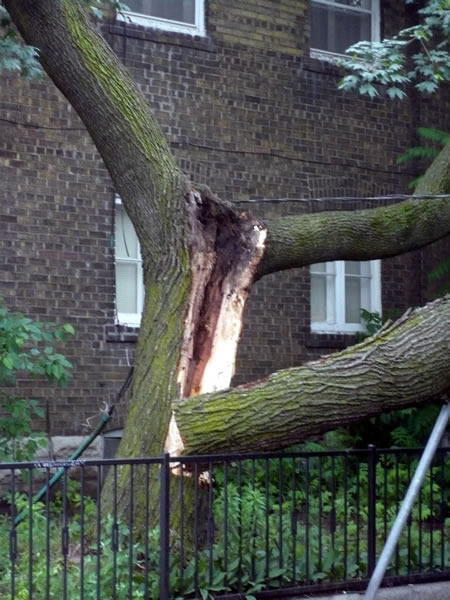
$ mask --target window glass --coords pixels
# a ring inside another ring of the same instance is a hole
[[[361,320],[361,309],[363,308],[371,312],[381,312],[380,273],[379,261],[336,261],[311,265],[311,330],[329,332],[335,331],[350,332],[363,330],[364,326]]]
[[[311,44],[312,48],[324,50],[335,53],[343,54],[347,48],[359,41],[371,39],[371,14],[360,13],[344,8],[313,3],[311,11],[312,26],[311,29]]]
[[[361,265],[362,263],[358,261],[345,261],[345,271],[346,275],[360,275],[361,273]]]
[[[345,277],[345,323],[360,323],[361,319],[360,315],[361,305],[361,280],[358,278],[353,278]]]
[[[115,264],[116,286],[116,311],[119,322],[131,326],[136,326],[140,324],[144,295],[143,284],[142,263],[138,239],[131,221],[118,199],[116,205],[115,232]]]
[[[326,277],[319,275],[311,275],[311,320],[314,321],[325,322],[327,319],[327,309],[326,311],[327,302]]]
[[[137,237],[132,223],[124,209],[122,207],[116,211],[115,234],[116,256],[122,258],[138,258],[139,254],[138,243]]]
[[[379,36],[378,27],[379,0],[311,0],[311,49],[338,54],[343,54],[348,47],[359,41],[366,40],[376,40]]]
[[[326,271],[326,263],[316,263],[318,264],[311,265],[311,272],[316,273],[321,273],[321,272],[325,273]]]
[[[116,262],[116,307],[118,313],[138,313],[137,294],[138,278],[137,267],[135,264],[131,264]]]
[[[195,0],[127,0],[126,4],[129,10],[134,13],[146,15],[158,18],[186,23],[195,24]]]

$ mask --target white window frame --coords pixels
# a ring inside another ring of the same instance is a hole
[[[135,13],[131,11],[124,11],[117,14],[118,21],[119,20],[162,30],[200,36],[205,36],[205,0],[195,0],[195,23],[192,24],[178,21],[165,19],[140,13]]]
[[[116,244],[114,244],[114,249],[115,265],[118,263],[124,264],[128,263],[137,264],[139,268],[137,270],[136,290],[137,306],[138,311],[135,313],[118,312],[116,304],[116,322],[119,324],[132,327],[139,327],[141,322],[144,299],[144,288],[142,262],[139,240],[138,241],[138,258],[127,258],[123,257],[117,258],[116,251]],[[121,207],[120,210],[124,210],[120,197],[116,195],[115,198],[115,205],[116,209],[115,213],[115,217],[117,220],[118,212],[117,207]]]
[[[327,296],[327,321],[311,321],[311,331],[319,333],[346,333],[350,334],[366,330],[364,322],[356,323],[345,323],[345,261],[336,261],[334,262],[327,262],[325,271]],[[370,307],[362,307],[371,312],[376,312],[381,314],[381,260],[368,261],[370,265]],[[310,272],[314,274],[314,265],[311,265]],[[324,275],[324,272],[318,272],[317,275]],[[333,313],[335,316],[334,320],[332,317]]]
[[[338,0],[335,1],[331,0],[311,0],[310,6],[313,4],[320,4],[339,8],[341,5],[343,9],[349,9],[356,12],[362,12],[366,14],[371,14],[371,40],[368,41],[380,41],[380,0],[372,0],[372,9],[370,10],[355,7],[351,7],[347,5],[340,4]],[[328,51],[323,49],[311,48],[310,53],[311,58],[314,58],[331,62],[339,62],[345,55],[338,53]]]

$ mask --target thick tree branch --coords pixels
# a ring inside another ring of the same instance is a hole
[[[257,273],[257,279],[272,272],[333,260],[367,260],[390,257],[423,247],[449,234],[450,230],[450,198],[420,199],[412,198],[403,202],[385,207],[353,211],[325,212],[267,220],[268,235],[266,251]]]
[[[412,198],[401,203],[379,208],[356,211],[325,212],[267,220],[268,235],[266,253],[258,269],[257,278],[278,271],[333,260],[367,260],[390,257],[423,247],[449,234],[450,230],[450,198],[418,199]],[[450,194],[450,143],[447,143],[425,174],[417,190],[417,194]]]
[[[185,453],[239,452],[276,449],[287,446],[334,428],[391,410],[426,402],[450,389],[450,295],[405,315],[388,328],[358,345],[300,367],[280,371],[259,382],[232,389],[177,401],[175,408],[176,420],[185,444]]]
[[[415,191],[418,194],[450,194],[450,140],[432,163],[419,183]]]

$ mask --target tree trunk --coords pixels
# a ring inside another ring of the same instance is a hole
[[[262,224],[247,214],[238,214],[231,204],[219,200],[207,188],[195,189],[180,172],[166,142],[139,89],[97,31],[79,0],[2,0],[26,42],[37,47],[43,67],[80,116],[97,147],[137,231],[142,249],[146,300],[139,337],[131,402],[119,454],[129,457],[160,454],[164,447],[174,452],[183,452],[183,442],[172,414],[172,404],[176,399],[228,388],[231,379],[244,306],[254,278],[278,270],[336,258],[373,259],[421,247],[450,232],[449,204],[437,198],[421,203],[414,199],[399,206],[351,213],[326,213],[281,219]],[[427,398],[441,391],[447,376],[434,366],[448,360],[448,338],[441,338],[432,318],[443,318],[448,331],[448,302],[444,301],[411,316],[372,342],[300,369],[273,374],[265,383],[177,402],[177,415],[189,451],[205,452],[214,449],[254,449],[274,447],[324,430],[324,415],[332,426],[354,420],[357,406],[358,418]],[[119,510],[128,510],[128,475],[125,469],[118,483]],[[403,380],[420,368],[426,368],[426,384],[411,376],[410,386]],[[145,494],[137,481],[136,514],[141,513]],[[262,430],[277,421],[273,444]],[[244,433],[235,410],[245,412],[249,420]],[[282,418],[292,419],[291,434],[284,435]],[[112,500],[108,483],[103,494],[106,504]],[[234,426],[218,425],[220,413]],[[391,385],[380,374],[383,365]],[[297,405],[303,398],[307,403],[303,409]],[[280,407],[277,414],[272,413],[275,402]],[[305,416],[311,411],[309,426]]]

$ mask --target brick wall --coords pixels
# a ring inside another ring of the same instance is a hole
[[[245,2],[207,1],[207,36],[201,39],[124,24],[105,24],[103,33],[140,84],[163,127],[182,167],[195,181],[207,183],[220,195],[237,203],[259,198],[312,198],[323,196],[374,195],[403,192],[412,174],[394,164],[397,155],[412,144],[418,123],[444,127],[448,105],[444,99],[425,101],[414,98],[403,103],[364,99],[336,91],[339,69],[309,58],[308,3],[294,0],[249,0]],[[29,85],[11,76],[3,77],[0,94],[0,292],[10,306],[37,318],[72,322],[78,333],[66,350],[76,372],[70,389],[62,391],[34,382],[20,382],[25,392],[48,402],[53,434],[80,434],[85,423],[106,402],[111,402],[133,361],[136,332],[114,325],[113,188],[102,162],[77,116],[49,80]],[[348,343],[349,336],[312,336],[309,325],[309,276],[306,268],[268,277],[257,283],[250,299],[238,363],[236,382],[263,375],[276,368],[290,366]],[[399,311],[423,300],[423,261],[427,265],[442,253],[442,245],[424,253],[414,253],[386,261],[383,267],[383,304],[386,309]],[[356,204],[294,203],[250,205],[255,214],[287,214],[330,208],[357,208]],[[386,2],[382,20],[386,31],[405,18],[397,2]],[[120,427],[124,409],[121,405],[113,426]]]

